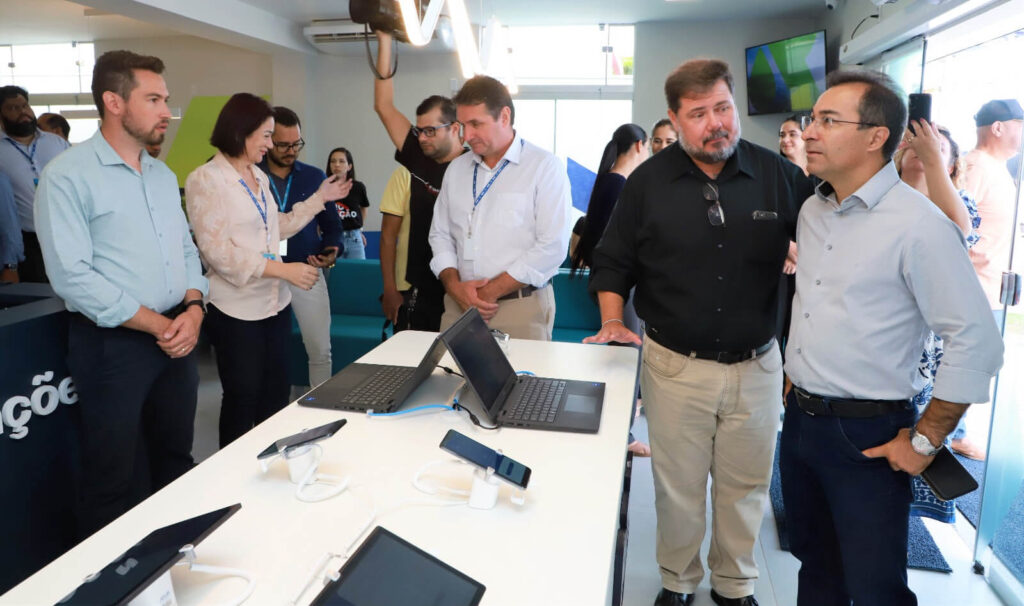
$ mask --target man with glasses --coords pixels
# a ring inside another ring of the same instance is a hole
[[[286,241],[282,241],[281,254],[285,263],[305,262],[321,270],[319,278],[309,291],[288,283],[292,296],[292,305],[308,357],[309,386],[316,386],[330,378],[332,374],[330,334],[330,308],[326,280],[322,270],[333,266],[341,246],[342,223],[331,201],[326,201],[325,209],[316,215],[316,219]],[[317,167],[298,161],[297,157],[304,145],[299,117],[290,108],[278,106],[273,108],[274,126],[272,137],[272,147],[258,166],[268,175],[271,192],[280,212],[290,212],[294,204],[303,201],[315,194],[326,177],[325,173]]]
[[[785,368],[796,396],[786,412],[780,447],[780,466],[791,552],[801,561],[797,605],[869,604],[873,606],[915,606],[918,601],[907,585],[908,518],[912,496],[910,476],[922,473],[971,403],[988,400],[990,381],[1002,363],[1003,346],[979,281],[975,278],[961,230],[930,201],[900,179],[892,159],[907,121],[907,109],[897,84],[881,72],[850,70],[832,73],[803,130],[810,173],[824,180],[800,211],[797,233],[800,259]],[[943,339],[944,353],[934,381],[933,398],[919,420],[911,401],[927,381],[918,371],[920,355],[930,329]]]
[[[4,273],[23,282],[48,282],[33,216],[35,194],[43,168],[54,158],[70,146],[66,139],[39,129],[35,114],[29,103],[29,93],[16,85],[0,87],[0,121],[3,131],[0,135],[0,173],[5,173],[10,180],[17,209],[24,249],[24,260],[19,264],[4,263]]]
[[[416,109],[416,126],[412,124],[394,105],[394,87],[391,69],[392,36],[384,32],[377,32],[379,49],[374,94],[374,108],[396,148],[395,160],[407,168],[410,174],[409,202],[406,214],[399,214],[396,207],[382,208],[381,249],[381,266],[383,285],[382,308],[390,321],[398,322],[400,308],[405,307],[406,325],[396,325],[396,330],[407,329],[439,331],[443,310],[444,288],[431,271],[429,266],[433,255],[428,240],[436,200],[450,162],[464,152],[454,105],[450,99],[437,95],[429,96]],[[406,276],[395,276],[396,244],[405,221],[408,225]],[[404,278],[412,287],[401,292],[397,286]]]
[[[782,360],[775,339],[779,278],[796,222],[799,205],[813,190],[801,170],[774,152],[741,139],[739,118],[733,97],[733,78],[725,62],[701,58],[681,64],[665,81],[668,116],[679,135],[678,141],[640,165],[627,181],[601,241],[595,249],[590,288],[598,297],[602,318],[601,331],[584,342],[603,343],[612,341],[643,344],[641,386],[650,429],[658,528],[657,555],[663,585],[655,606],[689,606],[704,575],[699,551],[705,533],[707,478],[711,476],[713,523],[709,561],[713,601],[718,605],[755,606],[754,583],[759,574],[753,553],[766,501],[781,408]],[[634,285],[638,316],[647,324],[644,340],[622,324],[623,305]]]

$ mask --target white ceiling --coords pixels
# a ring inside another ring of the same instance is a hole
[[[823,0],[682,0],[669,2],[664,0],[465,0],[471,19],[479,24],[494,15],[504,23],[526,25],[612,23],[635,23],[647,21],[680,20],[721,20],[733,17],[754,18],[775,17],[798,13],[805,15],[826,11]],[[301,23],[321,18],[348,17],[348,0],[241,0],[251,5]]]
[[[26,44],[77,41],[91,41],[101,39],[149,37],[181,33],[161,26],[113,14],[86,16],[86,7],[64,0],[0,0],[0,44]]]

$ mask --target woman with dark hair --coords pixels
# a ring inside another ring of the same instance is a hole
[[[604,232],[616,203],[628,177],[636,167],[649,157],[646,133],[639,125],[628,123],[617,128],[604,149],[584,220],[580,239],[572,254],[571,271],[573,277],[591,265],[593,251]],[[623,309],[623,324],[638,334],[642,334],[641,322],[633,305],[633,291]],[[628,450],[638,456],[651,456],[650,446],[638,440],[630,432]],[[634,417],[638,408],[639,402],[635,402]]]
[[[365,252],[366,239],[362,232],[365,213],[364,209],[369,207],[369,203],[365,185],[356,180],[355,169],[351,152],[343,147],[337,147],[330,152],[325,172],[328,176],[336,175],[343,180],[348,180],[352,182],[352,189],[346,198],[332,201],[342,221],[344,250],[341,258],[352,259],[366,259]]]
[[[802,138],[801,115],[794,114],[785,119],[780,126],[779,135],[779,153],[786,158],[801,168],[805,175],[808,175],[807,168],[807,158],[805,145]]]
[[[600,162],[588,205],[587,213],[580,240],[572,255],[571,266],[573,275],[591,265],[593,250],[602,236],[626,180],[633,170],[648,157],[647,136],[644,130],[636,124],[623,124],[615,130],[611,139],[606,145]]]
[[[271,106],[263,99],[244,92],[231,97],[219,115],[209,142],[219,150],[213,158],[190,174],[185,185],[187,212],[210,283],[206,327],[215,352],[223,393],[219,425],[221,448],[285,406],[289,400],[288,361],[288,338],[291,326],[290,291],[281,281],[309,290],[319,277],[317,269],[306,263],[283,263],[280,258],[280,244],[310,222],[325,206],[325,200],[346,197],[350,185],[337,178],[326,179],[316,194],[294,206],[290,213],[279,213],[270,193],[267,175],[256,166],[273,144],[271,138],[274,127]]]

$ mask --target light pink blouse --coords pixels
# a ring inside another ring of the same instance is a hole
[[[291,293],[282,279],[262,277],[267,261],[264,254],[271,253],[280,261],[279,242],[297,233],[324,208],[324,202],[318,193],[295,205],[290,213],[280,213],[269,190],[268,178],[255,164],[249,167],[260,189],[252,192],[262,209],[266,199],[266,227],[257,207],[241,181],[241,176],[219,151],[212,160],[194,170],[186,180],[185,192],[187,213],[210,284],[206,301],[231,317],[244,320],[258,320],[273,316],[290,303]]]

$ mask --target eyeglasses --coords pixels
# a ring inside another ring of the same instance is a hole
[[[435,126],[419,127],[413,126],[412,129],[414,136],[418,137],[422,134],[429,138],[436,136],[438,130],[444,128],[450,127],[453,123],[449,122]]]
[[[304,146],[306,142],[302,139],[300,139],[294,143],[278,142],[274,142],[273,145],[276,150],[280,152],[285,152],[293,150],[297,152],[301,150]]]
[[[801,129],[805,130],[813,124],[817,123],[819,127],[825,130],[831,129],[836,123],[847,124],[854,124],[862,126],[877,127],[883,126],[878,124],[854,121],[842,120],[834,118],[830,116],[818,117],[804,115],[800,120]]]
[[[724,211],[720,203],[718,189],[716,185],[707,181],[703,187],[703,196],[707,201],[714,202],[709,208],[707,213],[709,222],[713,226],[724,227],[725,223]]]

